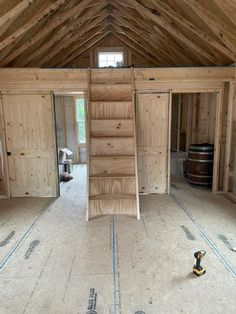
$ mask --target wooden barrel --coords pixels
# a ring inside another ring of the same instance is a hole
[[[213,165],[214,149],[214,145],[210,144],[190,144],[188,155],[186,167],[187,169],[187,181],[192,184],[200,186],[210,187],[212,184]]]

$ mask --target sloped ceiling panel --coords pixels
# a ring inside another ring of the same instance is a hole
[[[152,66],[170,66],[227,65],[236,62],[236,2],[231,0],[118,0],[10,0],[0,0],[0,67],[63,67],[68,66],[87,50],[98,44],[104,38],[110,34],[114,36],[127,47],[135,53],[147,59]]]

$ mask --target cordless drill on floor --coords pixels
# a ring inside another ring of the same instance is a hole
[[[201,263],[202,258],[205,256],[206,252],[206,251],[201,250],[203,251],[198,251],[194,253],[194,257],[196,258],[196,263],[193,268],[193,273],[197,275],[197,276],[201,276],[205,274],[206,273],[206,269],[205,269],[200,265]]]

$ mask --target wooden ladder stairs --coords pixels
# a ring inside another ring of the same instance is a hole
[[[88,152],[87,197],[87,220],[93,217],[110,214],[119,214],[132,216],[140,218],[137,171],[137,157],[135,123],[135,98],[133,74],[133,69],[128,69],[125,72],[118,69],[110,69],[92,70],[88,69],[88,87],[87,134],[88,142],[87,146]]]

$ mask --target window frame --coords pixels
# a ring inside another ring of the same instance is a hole
[[[95,61],[96,67],[100,68],[99,67],[99,53],[103,52],[110,53],[114,53],[118,52],[119,53],[123,53],[123,66],[121,67],[126,67],[127,65],[128,54],[127,49],[126,49],[123,47],[99,47],[95,49],[95,55],[96,59]]]

